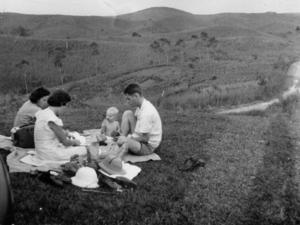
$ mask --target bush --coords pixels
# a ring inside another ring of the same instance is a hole
[[[24,28],[21,26],[17,27],[19,28],[14,28],[11,30],[11,34],[13,35],[22,36],[20,37],[25,37],[29,36],[28,31],[29,33],[29,30]]]

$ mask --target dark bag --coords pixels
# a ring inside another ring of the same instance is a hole
[[[34,139],[34,125],[27,125],[19,128],[13,136],[13,145],[17,147],[26,148],[35,148]]]

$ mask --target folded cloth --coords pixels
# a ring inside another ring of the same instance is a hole
[[[0,148],[3,149],[8,150],[10,151],[13,147],[11,137],[7,137],[7,136],[0,135]]]
[[[130,162],[134,163],[139,162],[143,162],[151,160],[153,161],[160,160],[162,159],[155,153],[153,153],[149,155],[142,155],[144,156],[134,155],[129,153],[125,156],[124,161],[126,162]]]
[[[56,170],[62,172],[60,165],[56,164],[48,163],[42,164],[38,164],[37,161],[31,160],[31,162],[35,162],[39,166],[35,166],[32,164],[27,164],[22,162],[21,159],[25,157],[27,157],[27,161],[29,158],[28,156],[34,156],[26,154],[30,151],[36,152],[33,150],[35,149],[26,149],[15,147],[13,147],[12,151],[7,157],[7,164],[9,168],[9,172],[21,172],[30,173],[31,170],[37,170],[41,171]]]
[[[120,177],[124,177],[130,180],[131,180],[138,175],[138,174],[141,170],[141,168],[137,166],[129,164],[130,163],[123,163],[123,167],[122,167],[125,171],[126,173],[122,175],[117,174],[113,175],[111,175],[105,172],[104,170],[100,169],[99,170],[101,173],[109,177],[113,178]]]

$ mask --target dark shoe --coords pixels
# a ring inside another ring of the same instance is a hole
[[[194,159],[191,157],[190,157],[186,159],[181,167],[179,167],[179,170],[182,171],[187,171],[191,170],[192,166],[193,168],[194,163]]]
[[[58,186],[62,186],[61,187],[63,186],[63,182],[56,176],[50,176],[50,179],[53,183],[54,184]]]
[[[184,171],[193,171],[200,167],[204,167],[205,165],[205,161],[201,159],[190,157],[185,160],[183,165],[179,168],[179,170]]]
[[[196,169],[200,167],[204,167],[205,165],[205,161],[202,159],[196,159],[194,162],[193,169]]]
[[[134,182],[124,177],[117,177],[113,180],[123,188],[130,189],[135,189],[137,188],[137,184]]]
[[[120,185],[115,182],[110,178],[102,174],[101,174],[99,178],[101,182],[102,182],[111,188],[116,189],[122,188]]]
[[[60,174],[56,176],[56,179],[58,179],[62,181],[64,183],[71,184],[72,182],[71,178],[67,176],[64,174],[60,173]]]
[[[55,186],[63,187],[63,185],[62,181],[57,178],[58,174],[60,173],[56,171],[49,171],[47,172],[42,172],[38,177],[40,180],[44,182],[52,185]]]

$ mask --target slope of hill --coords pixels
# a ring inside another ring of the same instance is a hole
[[[265,13],[253,13],[249,14],[245,13],[223,13],[209,16],[197,15],[196,16],[200,21],[205,19],[209,25],[214,25],[212,24],[219,25],[230,26],[257,29],[261,27],[266,27],[269,25],[280,23],[279,24],[283,25],[280,32],[284,31],[286,32],[290,31],[291,27],[293,27],[293,31],[300,23],[300,14],[294,14],[290,13],[282,14],[269,12]],[[270,30],[270,32],[277,32],[277,28]]]
[[[195,15],[190,13],[175,9],[163,7],[156,7],[139,11],[134,13],[121,15],[114,17],[99,17],[51,15],[28,15],[12,13],[2,13],[0,16],[0,34],[10,34],[12,30],[20,26],[27,29],[29,36],[39,38],[87,38],[96,40],[105,38],[121,36],[131,36],[131,32],[137,32],[143,35],[164,34],[181,31],[202,29],[204,27],[216,26],[239,27],[246,29],[258,29],[262,32],[273,33],[282,33],[290,31],[294,31],[296,27],[300,25],[300,14],[288,14],[266,13],[251,14],[239,13],[227,13],[212,15]]]

